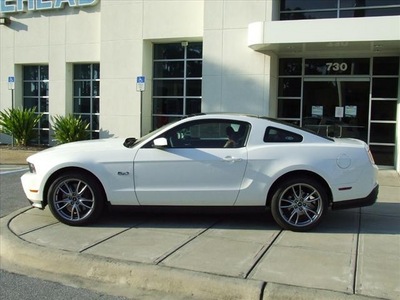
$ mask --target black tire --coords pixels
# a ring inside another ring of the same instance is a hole
[[[51,212],[59,221],[65,224],[75,226],[85,225],[94,221],[99,217],[104,207],[105,199],[103,189],[97,179],[90,175],[83,173],[68,172],[61,175],[54,180],[49,189],[48,194],[48,204]]]
[[[271,212],[275,221],[284,229],[295,231],[307,231],[317,226],[322,219],[327,209],[328,203],[327,194],[324,187],[316,180],[312,178],[307,177],[303,178],[291,178],[280,184],[274,193],[271,202]]]

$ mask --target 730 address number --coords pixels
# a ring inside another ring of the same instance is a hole
[[[343,72],[347,70],[348,68],[348,64],[344,62],[340,63],[336,62],[328,62],[327,64],[326,62],[327,71],[334,71],[336,72],[341,71]]]

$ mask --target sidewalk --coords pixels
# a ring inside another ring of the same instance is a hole
[[[84,227],[70,227],[57,222],[47,209],[43,211],[25,208],[1,219],[1,267],[12,271],[76,286],[86,287],[105,293],[140,299],[376,299],[400,299],[400,175],[393,170],[381,170],[379,174],[380,190],[378,202],[371,207],[331,212],[315,231],[304,233],[285,231],[276,226],[272,219],[264,215],[205,215],[146,214],[128,211],[112,211],[95,225]]]

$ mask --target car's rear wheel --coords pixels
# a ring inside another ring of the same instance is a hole
[[[306,177],[304,178],[292,178],[285,181],[278,186],[273,195],[271,203],[271,211],[274,219],[282,228],[294,231],[306,231],[311,229],[317,225],[321,220],[327,209],[327,194],[323,186],[316,180],[312,178]]]
[[[96,178],[87,174],[83,173],[68,172],[57,177],[50,186],[48,194],[48,202],[50,210],[55,217],[61,222],[66,224],[75,226],[82,225],[92,222],[98,218],[104,207],[105,199],[102,187]]]

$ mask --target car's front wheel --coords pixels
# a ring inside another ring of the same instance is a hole
[[[292,178],[285,181],[278,186],[273,195],[271,202],[271,211],[274,219],[282,228],[294,231],[306,231],[311,229],[317,225],[321,220],[327,209],[327,202],[328,204],[327,194],[323,186],[316,180],[312,178],[304,177],[306,178]]]
[[[105,199],[102,187],[98,181],[92,176],[82,173],[68,172],[57,177],[50,186],[48,193],[48,204],[51,212],[59,221],[66,224],[75,226],[82,225],[92,222],[99,216],[103,209],[105,201]]]

